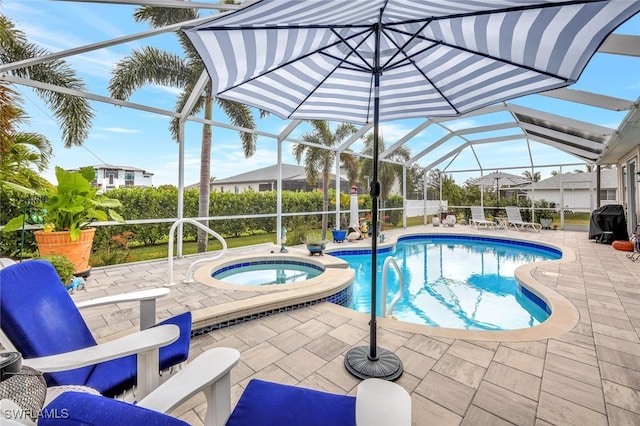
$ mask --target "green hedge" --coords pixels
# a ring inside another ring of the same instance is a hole
[[[109,191],[109,196],[121,201],[122,205],[119,211],[126,220],[173,218],[177,217],[178,189],[173,186],[163,186],[156,188],[120,188]],[[214,217],[246,215],[276,214],[277,192],[262,192],[248,191],[239,194],[214,192],[211,194],[209,215]],[[97,228],[94,247],[106,246],[114,236],[129,232],[136,236],[131,245],[152,245],[167,241],[172,222],[154,224],[124,225]],[[276,229],[276,217],[214,220],[209,221],[209,227],[224,237],[238,236],[243,234],[260,232],[273,233]],[[21,252],[27,256],[36,255],[37,249],[32,232],[26,231],[23,244],[20,232],[0,233],[0,256],[19,257]],[[284,191],[282,195],[282,212],[305,212],[322,210],[322,192],[298,192]],[[28,197],[11,190],[3,190],[0,196],[0,223],[7,223],[9,219],[19,215],[25,207],[29,210],[34,208]],[[198,217],[198,189],[185,191],[184,200],[185,217]],[[289,229],[295,229],[300,223],[317,226],[322,217],[318,215],[285,217],[282,224]],[[196,226],[184,224],[184,239],[195,240],[197,232]]]
[[[122,206],[119,212],[127,220],[170,218],[177,218],[178,189],[173,186],[163,186],[156,188],[120,188],[109,191],[109,197],[121,200]],[[212,192],[210,200],[210,216],[217,217],[243,215],[251,216],[276,213],[277,195],[275,191],[262,192],[248,191],[240,194]],[[151,245],[166,242],[172,222],[164,223],[98,227],[93,247],[108,246],[115,236],[132,233],[135,237],[129,242],[133,245]],[[229,237],[257,233],[272,233],[276,231],[276,217],[253,217],[255,218],[214,220],[209,221],[209,227],[224,237]],[[322,192],[302,192],[282,191],[282,211],[286,213],[322,211]],[[23,245],[20,232],[0,233],[0,255],[16,258],[22,253],[31,256],[36,254],[36,246],[32,231],[26,231]],[[0,196],[0,223],[5,223],[11,218],[19,215],[25,207],[32,210],[34,202],[22,194],[11,190],[3,190]],[[299,216],[287,216],[283,218],[283,225],[287,228],[289,244],[298,244],[300,236],[307,230],[320,228],[321,214]],[[184,202],[185,217],[198,217],[198,189],[185,191]],[[385,213],[387,223],[398,225],[402,219],[402,210]],[[196,226],[184,224],[184,239],[195,240],[197,232]],[[395,195],[385,202],[385,207],[403,207],[402,197]],[[370,195],[361,195],[359,199],[360,209],[371,209]],[[329,229],[335,228],[335,214],[329,214]],[[342,210],[349,210],[348,206],[341,206]],[[329,210],[335,208],[335,204],[330,204]]]

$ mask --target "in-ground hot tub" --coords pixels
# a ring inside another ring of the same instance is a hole
[[[245,262],[228,265],[215,270],[211,274],[213,278],[233,284],[244,285],[265,285],[284,284],[303,281],[306,281],[319,275],[324,271],[324,267],[309,262],[296,260],[284,259],[276,259],[274,260],[250,260]]]
[[[274,253],[261,256],[245,256],[214,260],[210,263],[204,263],[194,274],[194,280],[216,289],[212,294],[212,299],[218,299],[222,302],[193,311],[193,329],[195,334],[201,334],[213,329],[267,315],[327,301],[346,306],[351,303],[353,282],[355,274],[346,261],[332,256],[313,257],[302,255]],[[240,278],[239,284],[232,282],[235,278]]]

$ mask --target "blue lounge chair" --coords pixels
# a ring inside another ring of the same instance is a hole
[[[141,337],[134,335],[125,336],[120,344],[118,340],[103,345],[109,350],[108,354],[101,351],[102,346],[97,344],[73,300],[62,284],[53,266],[48,262],[40,260],[31,260],[9,266],[0,270],[0,341],[5,349],[20,352],[24,359],[24,364],[44,372],[48,386],[80,385],[90,387],[107,396],[120,394],[136,385],[139,366],[144,365],[145,383],[138,383],[143,395],[159,382],[149,375],[150,363],[155,363],[156,373],[186,361],[189,353],[191,326],[191,313],[187,312],[168,319],[158,324],[166,327],[141,331]],[[156,336],[165,341],[155,343],[148,341],[145,335]],[[109,301],[120,302],[118,298],[108,297]],[[80,350],[88,350],[87,354],[76,352]],[[130,300],[137,300],[129,295],[125,295]],[[150,298],[148,290],[143,297]],[[141,351],[137,357],[135,347]],[[97,360],[92,362],[92,355]]]
[[[202,354],[145,398],[134,405],[96,395],[76,392],[64,392],[43,409],[43,413],[66,413],[66,416],[42,416],[38,426],[52,426],[74,424],[90,424],[94,426],[147,425],[183,426],[188,424],[167,414],[201,390],[207,397],[207,408],[204,419],[205,426],[327,426],[407,426],[411,425],[411,400],[409,394],[399,385],[379,379],[369,379],[359,383],[356,396],[340,395],[299,387],[252,379],[248,384],[234,410],[230,411],[230,371],[239,361],[239,351],[229,348],[213,348]]]

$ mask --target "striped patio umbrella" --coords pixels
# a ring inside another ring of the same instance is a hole
[[[254,2],[238,11],[213,17],[210,22],[184,30],[201,56],[210,75],[215,96],[251,105],[285,118],[374,123],[373,175],[370,190],[372,198],[372,235],[377,235],[377,202],[380,192],[378,177],[378,122],[416,117],[455,116],[498,102],[575,83],[591,57],[609,33],[640,10],[640,1],[627,0],[263,0]],[[359,378],[380,377],[392,380],[402,375],[402,363],[390,351],[376,347],[376,240],[372,238],[372,297],[370,346],[352,348],[344,359],[347,369]]]

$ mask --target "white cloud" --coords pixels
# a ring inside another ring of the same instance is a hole
[[[126,133],[130,134],[141,133],[141,131],[136,129],[130,129],[115,127],[110,127],[106,128],[101,128],[101,130],[102,130],[115,133]]]
[[[452,131],[454,131],[471,128],[478,127],[480,124],[476,120],[470,119],[462,119],[443,124],[445,127]]]
[[[384,141],[387,146],[393,143],[403,137],[413,129],[413,126],[409,126],[399,123],[385,122],[380,125],[380,131]]]

